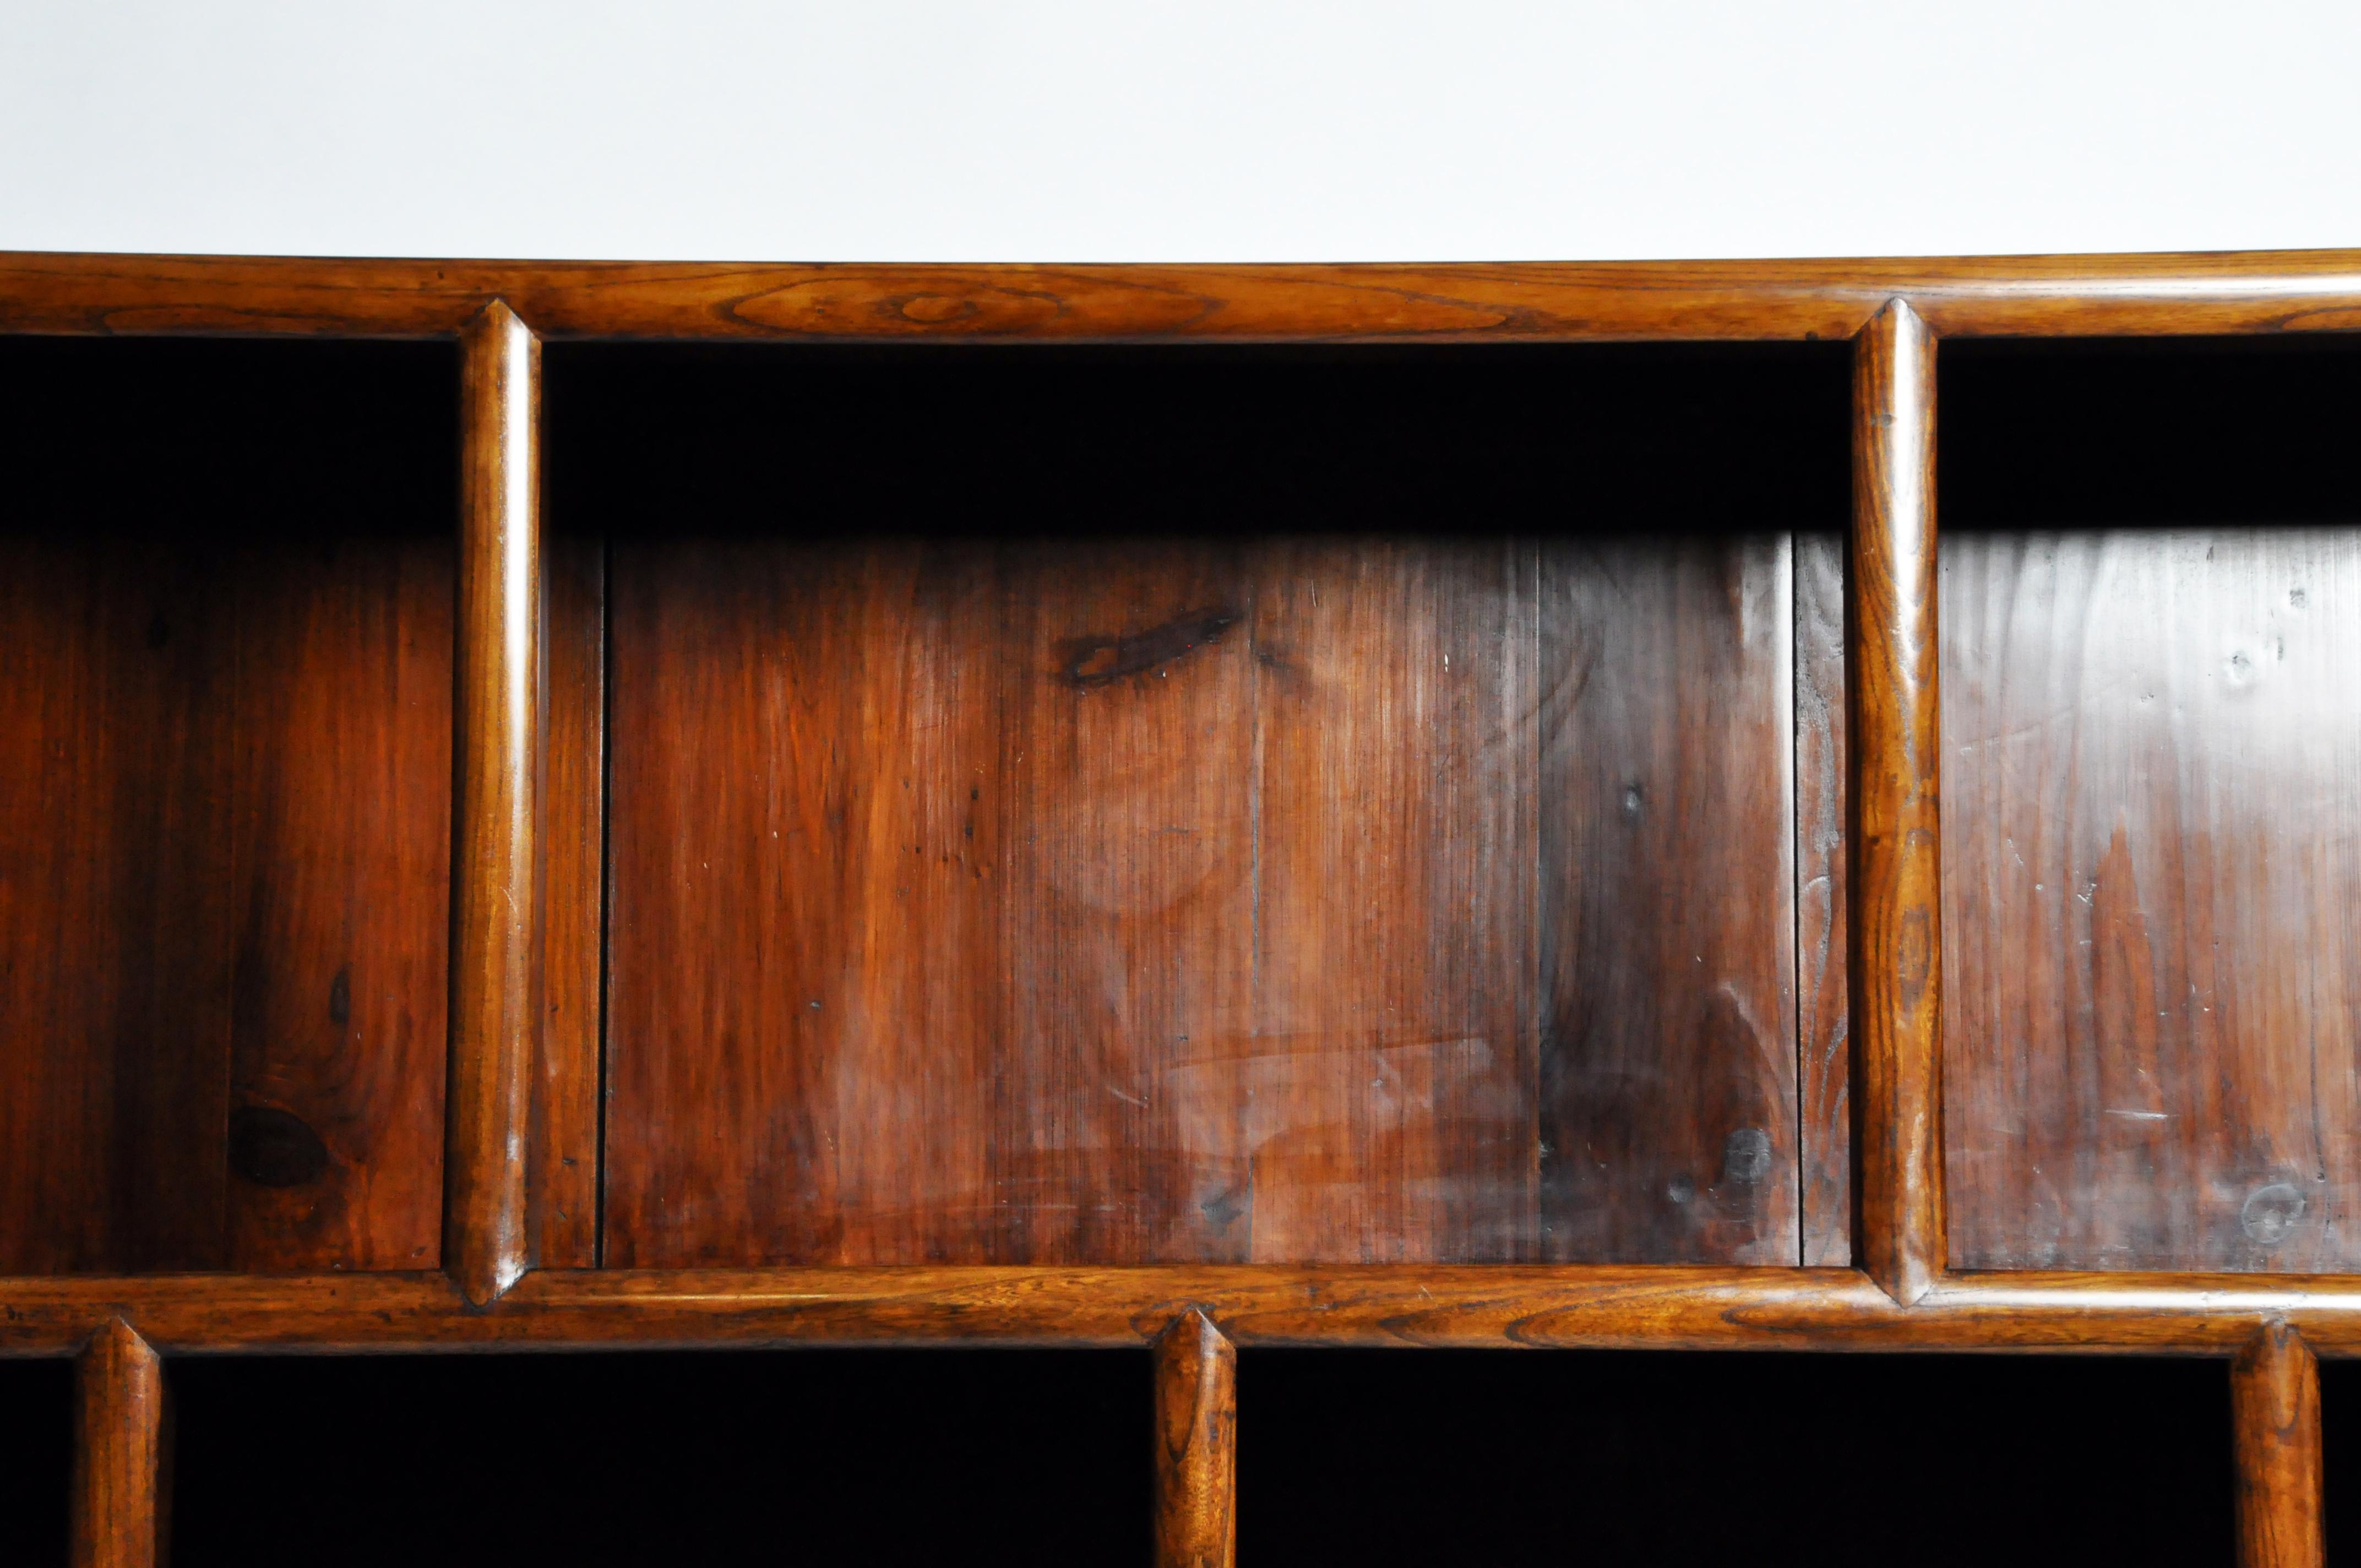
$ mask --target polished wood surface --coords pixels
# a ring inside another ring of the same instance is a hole
[[[1795,536],[1795,825],[1800,1255],[1806,1266],[1843,1266],[1852,1261],[1852,1193],[1847,899],[1845,537],[1840,533],[1800,532]]]
[[[1543,1256],[1565,1260],[1793,1262],[1797,1258],[1794,579],[1793,539],[1778,535],[1554,543],[1543,554],[1541,623],[1541,923],[1543,1028],[1539,1124]]]
[[[0,1268],[8,1272],[431,1267],[437,1258],[449,784],[451,592],[447,355],[423,346],[94,345],[60,358],[62,345],[17,343],[4,355],[8,380],[42,389],[9,425],[7,463],[18,487],[0,544],[0,727],[7,733],[0,793]]]
[[[2361,963],[2361,751],[2351,725],[2361,694],[2361,544],[2349,529],[2200,528],[1961,533],[1944,545],[1949,1031],[1948,1113],[1955,1259],[1964,1266],[2327,1270],[2361,1266],[2352,1218],[2361,1195],[2356,975]]]
[[[462,503],[460,522],[451,973],[451,1047],[444,1244],[449,1266],[471,1301],[489,1301],[530,1267],[527,1148],[544,999],[541,872],[542,548],[539,511],[539,345],[514,312],[497,301],[469,325],[462,341]]]
[[[2325,251],[1887,260],[1272,266],[737,266],[676,263],[509,263],[0,253],[0,332],[456,336],[490,301],[504,300],[546,336],[828,339],[1349,340],[1849,339],[1894,297],[1907,297],[1940,334],[2335,332],[2361,329],[2361,251]]]
[[[2281,1321],[2268,1325],[2232,1362],[2231,1381],[2240,1568],[2321,1568],[2325,1562],[2323,1479],[2319,1377],[2316,1358],[2295,1330]]]
[[[1854,447],[1856,488],[1848,619],[1850,994],[1857,1258],[1872,1277],[1905,1305],[1922,1296],[1947,1266],[1940,1136],[1941,1003],[1936,521],[1934,514],[1935,341],[1924,320],[1907,302],[1896,298],[1865,328],[1857,346]]]
[[[71,1568],[160,1568],[167,1560],[170,1530],[171,1427],[162,1361],[157,1351],[118,1318],[99,1326],[80,1353],[77,1368],[70,1541]]]
[[[1235,1560],[1236,1349],[1202,1311],[1191,1309],[1176,1319],[1153,1343],[1155,1393],[1154,1497],[1155,1562],[1159,1568],[1233,1568]]]

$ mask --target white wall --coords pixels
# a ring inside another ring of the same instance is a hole
[[[2100,4],[2088,0],[1859,0],[1327,3],[1221,0],[647,0],[636,5],[528,0],[0,0],[0,247],[495,257],[812,259],[1366,259],[1789,256],[2361,246],[2361,0]]]

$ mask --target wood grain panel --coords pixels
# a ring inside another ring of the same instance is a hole
[[[432,1268],[439,1259],[450,820],[453,561],[447,538],[384,536],[276,544],[236,554],[221,585],[236,605],[236,749],[231,838],[236,943],[229,1076],[227,1250],[230,1267]]]
[[[999,818],[991,837],[1003,861],[1002,927],[1008,989],[1003,1048],[993,1072],[994,1186],[1018,1229],[1017,1254],[1031,1260],[1246,1261],[1265,1240],[1251,1112],[1271,1058],[1254,1031],[1256,896],[1255,662],[1250,643],[1257,583],[1244,547],[1164,539],[1072,547],[1021,547],[1003,554]]]
[[[0,535],[0,1274],[203,1268],[223,1265],[226,1066],[231,1024],[229,638],[203,549],[61,531],[54,536]]]
[[[537,1266],[589,1267],[597,1263],[604,941],[605,725],[605,543],[598,538],[558,532],[545,540],[546,751],[544,782],[544,968],[542,1050],[534,1084],[530,1201]]]
[[[1272,546],[1253,613],[1257,736],[1254,1068],[1242,1098],[1253,1137],[1254,1258],[1270,1262],[1526,1257],[1533,1248],[1535,1047],[1532,1020],[1536,762],[1534,555],[1530,543],[1477,538],[1461,541],[1343,539]]]
[[[1956,1262],[1972,1266],[2328,1271],[2361,1265],[2352,1216],[2361,1180],[2361,1087],[2356,1087],[2356,976],[2361,966],[2361,541],[2346,530],[2198,528],[1954,535],[1944,549],[1946,794],[1955,802],[1946,855],[1947,961],[1954,973],[1947,1069]]]
[[[1795,690],[1797,1010],[1801,1260],[1806,1266],[1843,1266],[1851,1261],[1851,1194],[1846,887],[1846,708],[1844,611],[1844,539],[1840,534],[1803,532],[1795,537]]]
[[[1535,1255],[1792,1262],[1796,1251],[1790,563],[1785,539],[1563,549],[1548,602],[1531,542],[1361,539],[1261,544],[665,542],[619,546],[614,593],[615,733],[608,1262],[627,1267],[776,1262],[1508,1259]],[[1624,1168],[1604,1182],[1554,1162],[1554,1240],[1538,1231],[1542,1143],[1617,1139]],[[1565,933],[1555,973],[1566,1059],[1543,1065],[1535,1036],[1537,909]],[[1677,853],[1699,867],[1644,920],[1621,912],[1630,884]],[[1543,844],[1539,802],[1579,794],[1606,807]],[[1644,833],[1624,827],[1631,789],[1664,803]],[[1682,680],[1716,694],[1701,710],[1664,700]],[[1537,661],[1555,659],[1552,699],[1542,699]]]
[[[609,1130],[609,1261],[1162,1258],[1514,1255],[1531,1226],[1530,1034],[1530,551],[1501,545],[1261,555],[1162,543],[1060,549],[906,543],[826,552],[763,545],[668,546],[618,554],[616,611],[614,1119]],[[916,1148],[895,1129],[937,1129]]]
[[[1542,1057],[1539,1122],[1543,1256],[1609,1261],[1794,1263],[1797,1255],[1792,548],[1780,535],[1729,540],[1692,537],[1553,543],[1542,556],[1541,799]]]
[[[613,603],[612,913],[606,1261],[622,1266],[761,1258],[872,1262],[1008,1256],[1012,1221],[992,1188],[989,1112],[1009,979],[1004,954],[998,590],[990,553],[892,543],[839,552],[750,543],[617,548]]]

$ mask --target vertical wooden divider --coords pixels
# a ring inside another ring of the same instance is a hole
[[[2324,1562],[2323,1477],[2320,1395],[2316,1356],[2290,1326],[2279,1321],[2266,1326],[2232,1363],[2231,1378],[2240,1568],[2321,1568]]]
[[[1942,1203],[1940,1128],[1940,991],[1937,567],[1934,470],[1935,341],[1924,320],[1899,297],[1889,302],[1856,338],[1854,425],[1855,511],[1846,600],[1851,838],[1850,970],[1858,1262],[1894,1299],[1907,1305],[1923,1297],[1948,1265]]]
[[[1235,1540],[1235,1347],[1201,1310],[1191,1310],[1170,1324],[1153,1344],[1156,1434],[1155,1505],[1156,1568],[1234,1568]]]
[[[81,1353],[77,1366],[71,1534],[72,1568],[157,1568],[165,1561],[169,1534],[170,1429],[161,1356],[120,1318],[114,1318],[99,1328]]]
[[[496,1299],[530,1267],[527,1145],[539,1019],[541,914],[538,805],[542,694],[542,566],[538,497],[539,343],[506,303],[495,300],[465,328],[462,338],[462,508],[459,556],[449,1090],[443,1265],[473,1304]]]

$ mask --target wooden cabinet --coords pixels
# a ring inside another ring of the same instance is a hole
[[[192,1353],[991,1343],[1148,1352],[1137,1486],[1159,1563],[1228,1563],[1257,1471],[1237,1469],[1238,1369],[1269,1346],[2138,1352],[2224,1362],[2220,1496],[2253,1565],[2319,1561],[2319,1358],[2361,1348],[2352,934],[2361,924],[2361,486],[2352,464],[2361,258],[2319,255],[2004,262],[1376,269],[722,268],[0,258],[0,1354],[79,1356],[72,1552],[91,1564],[157,1559],[175,1361]],[[225,1504],[182,1499],[220,1553]],[[209,1365],[212,1408],[247,1363]]]

